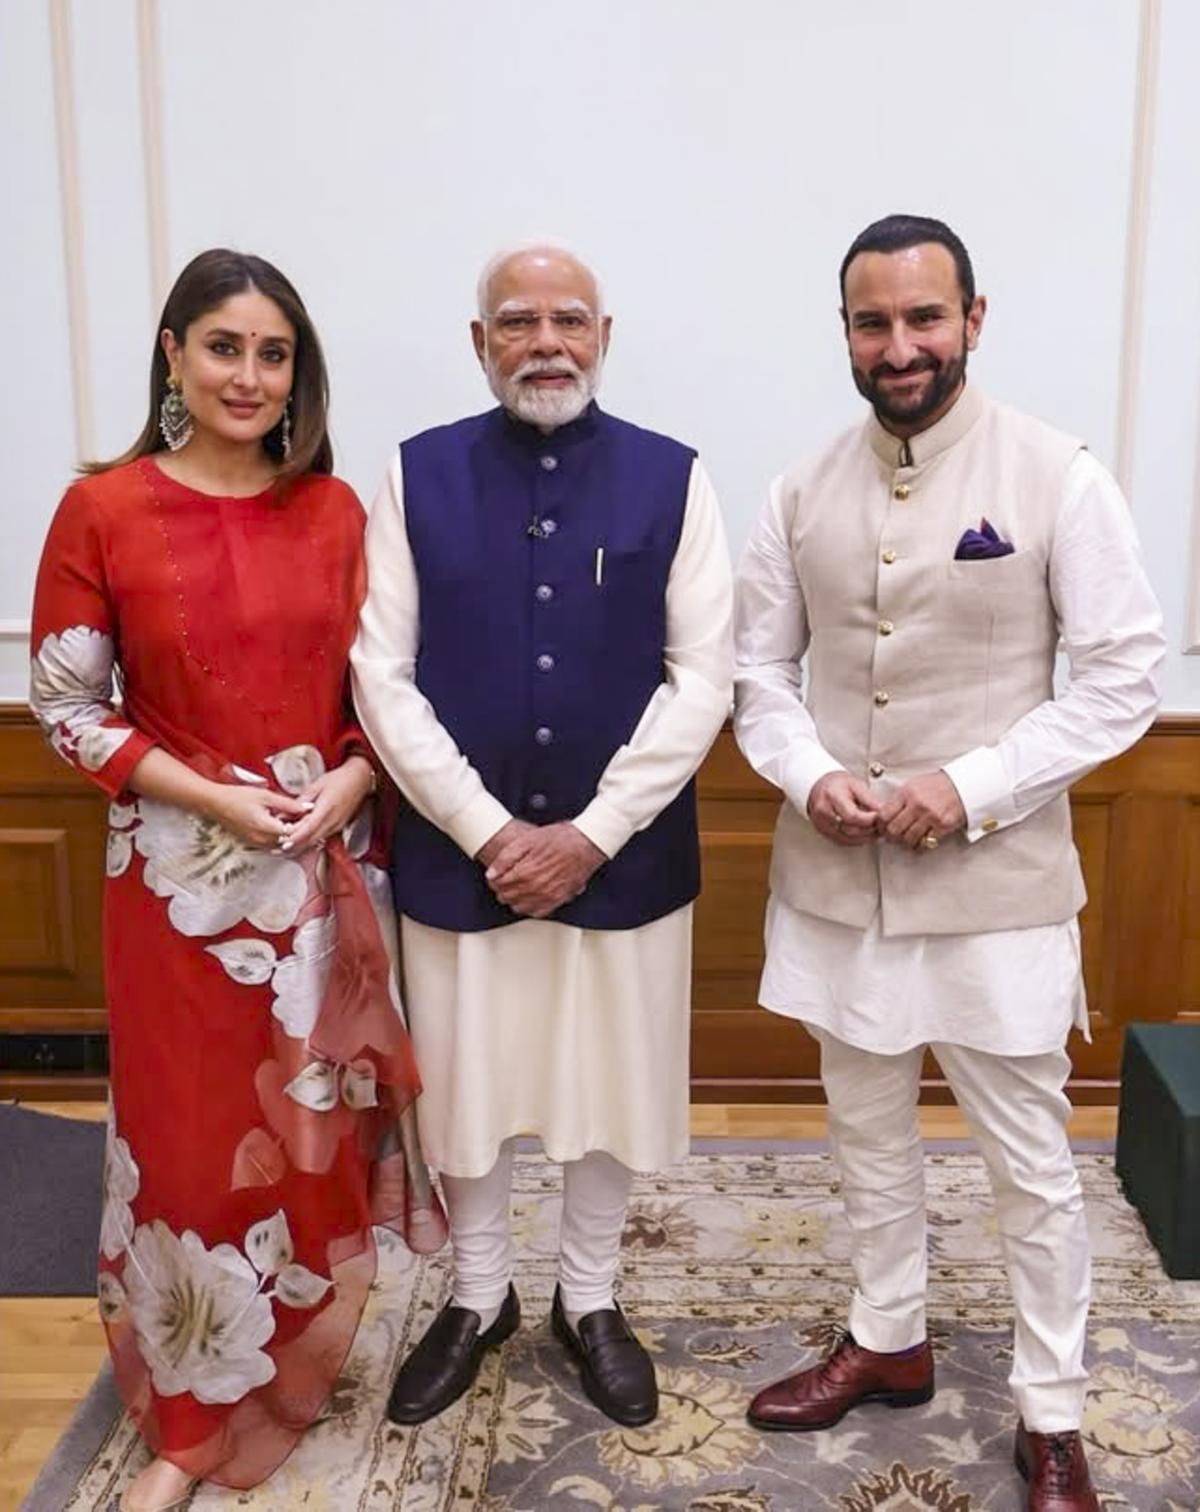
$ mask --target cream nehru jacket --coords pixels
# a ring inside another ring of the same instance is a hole
[[[981,745],[993,745],[1017,720],[1051,696],[1058,627],[1048,585],[1049,558],[1068,469],[1082,442],[988,399],[969,384],[948,415],[904,446],[871,416],[817,459],[785,476],[782,511],[811,626],[806,702],[825,750],[882,794]],[[1065,793],[1025,819],[970,844],[961,833],[918,855],[900,846],[831,847],[788,802],[782,809],[776,832],[770,886],[794,908],[848,925],[866,927],[881,905],[885,935],[967,933],[1038,926],[1070,919],[1082,907],[1085,897]],[[1016,548],[1012,555],[984,561],[955,561],[958,538],[984,518]]]

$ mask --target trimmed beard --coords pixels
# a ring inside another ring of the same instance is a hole
[[[965,378],[968,351],[965,339],[958,356],[939,365],[935,370],[927,393],[916,405],[906,406],[893,403],[879,386],[878,376],[884,372],[895,374],[897,370],[881,363],[868,375],[852,364],[852,375],[858,391],[871,404],[880,422],[906,425],[918,425],[939,409]],[[928,362],[915,371],[929,371]]]
[[[519,420],[545,430],[555,429],[576,420],[590,403],[598,387],[602,358],[586,371],[567,358],[549,362],[529,360],[509,378],[502,376],[487,353],[485,369],[490,388],[501,405]],[[569,388],[545,390],[525,384],[522,380],[538,372],[568,375],[574,380]]]

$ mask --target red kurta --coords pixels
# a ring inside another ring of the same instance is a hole
[[[111,796],[104,937],[113,1085],[98,1293],[122,1396],[150,1445],[194,1475],[244,1489],[271,1474],[324,1403],[348,1351],[375,1267],[371,1222],[401,1226],[414,1249],[436,1249],[445,1227],[417,1153],[409,1105],[418,1088],[394,980],[394,920],[366,809],[340,840],[296,856],[249,847],[208,819],[125,791],[129,774],[154,743],[213,780],[265,784],[293,794],[364,742],[347,715],[345,668],[364,586],[362,511],[351,489],[334,478],[305,477],[280,497],[219,498],[182,487],[147,458],[73,485],[54,516],[39,572],[33,624],[32,705],[55,749]],[[111,701],[115,668],[123,704]]]

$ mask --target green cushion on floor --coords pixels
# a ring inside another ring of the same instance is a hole
[[[1143,1023],[1129,1026],[1124,1049],[1115,1168],[1131,1203],[1138,1209],[1169,1276],[1179,1279],[1200,1279],[1200,1025]]]

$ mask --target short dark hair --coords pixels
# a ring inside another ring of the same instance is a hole
[[[936,243],[945,247],[953,256],[962,297],[964,314],[968,314],[975,298],[975,279],[970,257],[964,244],[955,232],[942,221],[929,217],[905,214],[891,214],[869,225],[855,238],[842,261],[839,276],[843,316],[845,318],[845,280],[848,267],[858,255],[868,252],[892,253],[925,243]]]
[[[155,330],[149,382],[149,411],[142,432],[127,451],[112,461],[84,462],[82,472],[97,473],[164,449],[165,444],[159,430],[159,411],[170,368],[160,340],[163,329],[170,329],[181,346],[191,323],[230,298],[253,288],[275,303],[296,332],[292,405],[291,457],[283,456],[281,422],[263,437],[264,451],[280,465],[277,480],[281,485],[307,473],[331,474],[334,459],[327,429],[328,377],[319,338],[297,290],[280,270],[261,257],[216,247],[198,255],[182,270],[169,294]]]

